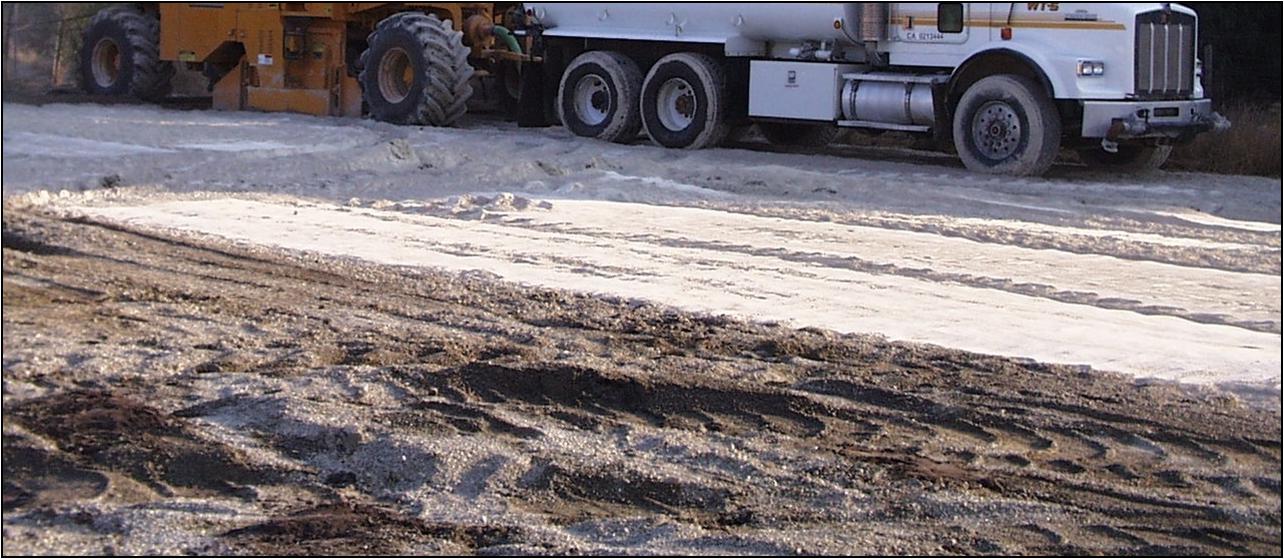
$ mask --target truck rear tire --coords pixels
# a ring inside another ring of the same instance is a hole
[[[834,142],[841,133],[841,129],[831,124],[780,123],[776,122],[758,122],[757,126],[764,137],[773,145],[817,148],[826,146]]]
[[[87,93],[103,95],[128,96],[154,102],[165,97],[171,92],[171,80],[175,71],[172,63],[159,60],[159,23],[156,18],[131,7],[115,7],[101,10],[93,16],[83,33],[79,72],[81,86]]]
[[[642,85],[641,114],[643,127],[652,141],[664,147],[694,149],[716,146],[727,136],[728,128],[725,119],[726,108],[725,77],[721,64],[707,55],[692,53],[676,53],[661,58],[649,71]]]
[[[639,111],[639,98],[642,81],[641,71],[633,60],[621,54],[608,51],[591,51],[578,55],[564,71],[558,90],[557,105],[559,118],[567,129],[579,136],[614,142],[628,141],[636,137],[641,127]]]
[[[1087,148],[1078,151],[1081,161],[1089,167],[1105,171],[1124,173],[1144,173],[1157,170],[1167,161],[1173,150],[1171,145],[1161,146],[1133,145],[1119,145],[1117,153],[1110,153],[1099,147]]]
[[[965,166],[975,172],[1019,176],[1041,175],[1051,167],[1060,150],[1061,124],[1056,107],[1040,86],[1028,78],[1015,75],[995,75],[978,80],[965,91],[954,113],[953,129],[954,143]]]
[[[368,38],[368,47],[358,61],[359,72],[358,80],[363,89],[363,96],[372,117],[378,120],[396,123],[447,126],[455,123],[466,111],[466,103],[474,91],[469,82],[475,71],[468,61],[471,50],[462,43],[463,34],[433,15],[416,12],[403,12],[382,20]]]

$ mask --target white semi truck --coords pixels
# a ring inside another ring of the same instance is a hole
[[[577,135],[626,142],[642,131],[656,144],[676,149],[716,146],[732,127],[756,124],[771,143],[818,146],[831,142],[843,127],[930,134],[944,146],[952,145],[968,168],[977,172],[1034,176],[1047,171],[1063,146],[1078,150],[1088,164],[1131,170],[1156,168],[1165,161],[1173,146],[1201,132],[1228,127],[1204,96],[1197,52],[1197,17],[1190,8],[1168,3],[525,3],[519,34],[529,38],[533,58],[522,68],[524,124],[559,122]]]

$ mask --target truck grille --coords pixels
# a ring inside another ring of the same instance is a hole
[[[1136,22],[1135,92],[1139,98],[1150,99],[1188,97],[1193,91],[1196,44],[1196,21],[1194,16],[1182,13],[1157,11],[1137,15]]]

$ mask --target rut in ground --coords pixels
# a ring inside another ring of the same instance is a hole
[[[256,516],[220,522],[211,538],[226,550],[267,554],[344,551],[354,553],[546,551],[556,553],[657,549],[782,553],[1271,554],[1280,553],[1280,416],[1221,395],[1167,384],[1137,385],[1126,377],[810,329],[799,330],[679,312],[656,305],[501,284],[488,279],[370,265],[140,233],[101,224],[7,210],[4,220],[5,524],[109,530],[88,503],[146,503],[178,498],[224,500],[258,511]],[[634,527],[628,536],[603,532],[613,521]],[[445,521],[442,502],[465,510]],[[6,531],[6,546],[24,543]],[[491,507],[471,517],[468,506]]]

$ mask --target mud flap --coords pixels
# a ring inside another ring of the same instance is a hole
[[[544,84],[545,78],[545,69],[543,65],[529,62],[522,62],[519,99],[517,106],[517,122],[520,127],[545,127],[553,124],[548,115]]]

